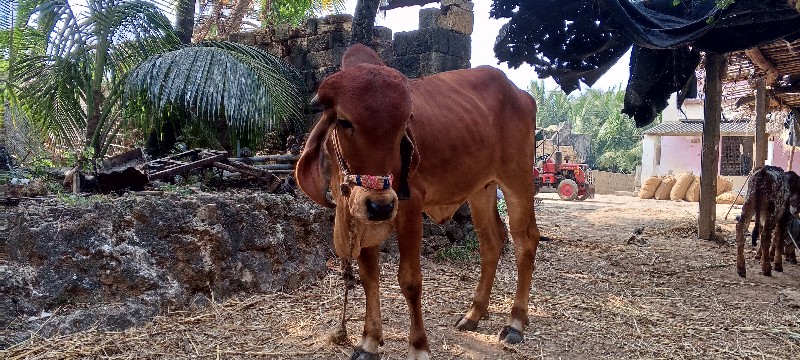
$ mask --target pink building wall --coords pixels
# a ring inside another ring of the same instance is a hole
[[[661,162],[657,166],[660,174],[665,174],[671,169],[675,173],[680,173],[686,171],[696,174],[700,174],[701,166],[701,161],[702,143],[699,136],[661,136]]]
[[[779,137],[775,136],[773,140],[770,143],[771,160],[767,164],[780,167],[788,171],[788,163],[790,156],[789,149],[784,150],[783,140]],[[800,172],[800,148],[796,148],[794,159],[793,158],[792,170],[796,172]]]

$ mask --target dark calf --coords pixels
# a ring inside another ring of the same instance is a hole
[[[771,166],[764,166],[756,171],[751,178],[739,221],[736,226],[737,252],[737,273],[742,277],[746,277],[746,270],[743,251],[745,235],[751,219],[755,216],[755,227],[753,233],[753,240],[754,246],[760,234],[761,243],[756,256],[762,260],[762,275],[771,276],[772,262],[776,271],[782,271],[782,258],[785,250],[790,262],[796,262],[794,249],[786,249],[787,228],[791,223],[793,227],[795,218],[791,208],[798,209],[800,204],[800,177],[792,171],[784,172],[782,168]],[[772,239],[773,235],[776,239],[773,247]]]

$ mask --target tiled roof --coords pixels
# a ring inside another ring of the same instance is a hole
[[[701,135],[703,128],[703,122],[698,120],[686,120],[682,121],[665,121],[643,132],[646,135]],[[721,135],[751,135],[755,133],[755,127],[751,122],[745,121],[738,121],[734,122],[722,122],[720,125],[720,131]]]

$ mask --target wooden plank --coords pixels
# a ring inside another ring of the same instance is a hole
[[[705,89],[704,124],[702,140],[701,171],[701,186],[698,221],[698,238],[712,240],[715,233],[716,207],[716,188],[719,171],[719,157],[722,90],[722,85],[725,74],[726,55],[722,54],[706,52],[706,75]]]
[[[149,175],[149,180],[154,180],[166,177],[171,176],[177,175],[195,169],[211,165],[215,162],[220,161],[226,158],[228,154],[222,153],[224,154],[219,154],[193,162],[174,167],[161,171]]]
[[[256,156],[244,158],[229,158],[228,161],[251,162],[282,161],[295,161],[299,159],[300,155],[296,154],[280,154],[276,155],[272,155]]]

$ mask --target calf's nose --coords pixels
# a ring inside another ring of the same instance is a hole
[[[368,199],[366,201],[367,216],[368,220],[373,221],[382,221],[390,219],[394,209],[394,203],[392,202],[386,203],[374,202]]]

